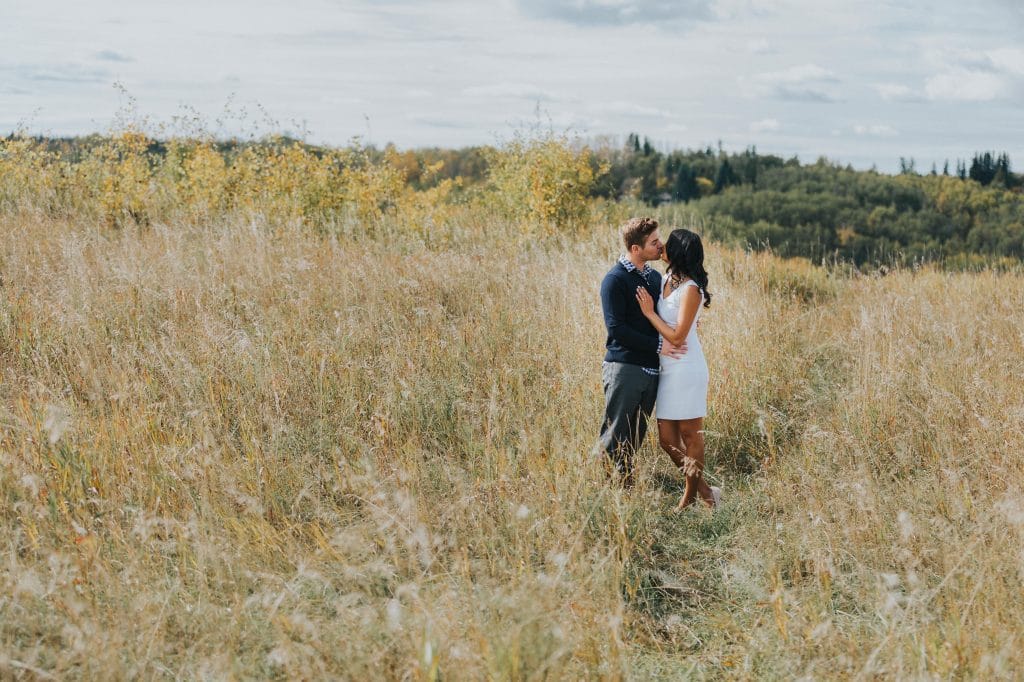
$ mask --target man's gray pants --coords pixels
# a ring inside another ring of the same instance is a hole
[[[615,469],[630,481],[634,468],[634,457],[646,434],[649,419],[656,401],[659,377],[647,373],[639,366],[625,363],[605,362],[602,367],[602,380],[605,399],[605,413],[599,441]]]

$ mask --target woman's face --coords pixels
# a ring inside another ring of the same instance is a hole
[[[666,243],[663,248],[661,254],[661,258],[662,262],[666,265],[670,265],[668,254],[668,244]]]
[[[675,252],[678,245],[677,240],[675,240],[670,236],[669,240],[666,241],[665,246],[662,253],[662,259],[666,266],[671,266],[671,262],[668,255],[670,242],[673,246],[673,252]]]

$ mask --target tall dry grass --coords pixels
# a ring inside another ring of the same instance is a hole
[[[708,264],[715,301],[700,329],[712,372],[708,428],[709,474],[727,488],[721,512],[672,514],[681,481],[652,440],[644,448],[639,486],[627,493],[608,483],[592,453],[602,408],[599,380],[603,333],[596,287],[617,252],[612,226],[599,219],[577,234],[527,238],[485,204],[449,208],[443,225],[432,227],[401,212],[316,231],[294,216],[232,210],[109,225],[102,212],[54,211],[23,195],[0,215],[0,548],[0,670],[15,678],[565,679],[1013,677],[1022,666],[1020,589],[1024,568],[1024,376],[1024,277],[1011,273],[949,274],[927,269],[871,277],[710,246]]]

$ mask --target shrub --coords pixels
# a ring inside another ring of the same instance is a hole
[[[488,159],[490,192],[486,194],[487,200],[495,202],[503,211],[505,215],[528,229],[568,230],[579,231],[590,219],[588,197],[598,176],[606,171],[606,166],[598,165],[595,172],[590,148],[573,145],[565,136],[546,134],[530,137],[520,134],[504,146],[490,150]]]

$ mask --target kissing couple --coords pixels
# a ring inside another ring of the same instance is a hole
[[[601,300],[607,335],[607,351],[601,370],[606,409],[599,442],[626,488],[632,486],[634,477],[634,457],[645,437],[649,417],[656,407],[660,446],[685,476],[685,490],[676,509],[692,505],[698,498],[713,509],[720,503],[721,489],[707,485],[704,479],[704,442],[703,421],[707,411],[708,369],[696,328],[702,307],[709,308],[711,301],[700,236],[686,229],[674,229],[663,244],[655,218],[633,218],[619,228],[625,253],[604,277],[601,287]],[[661,258],[667,266],[664,277],[648,263]]]

